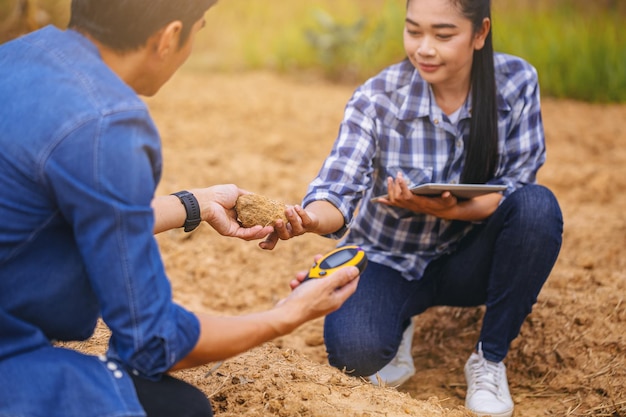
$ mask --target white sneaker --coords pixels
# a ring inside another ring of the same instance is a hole
[[[514,405],[510,395],[506,373],[506,368],[503,362],[493,362],[489,361],[484,358],[481,345],[480,344],[478,353],[472,353],[465,366],[464,370],[467,383],[467,391],[465,403],[465,407],[474,413],[479,417],[512,417]]]
[[[375,385],[382,385],[396,387],[402,384],[415,374],[415,368],[411,352],[414,329],[413,321],[403,332],[402,339],[395,357],[385,366],[374,375],[369,376],[370,382]]]

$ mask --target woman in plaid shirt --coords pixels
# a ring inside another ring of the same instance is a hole
[[[503,360],[531,309],[558,256],[562,239],[562,214],[553,193],[536,183],[536,175],[546,158],[537,73],[524,59],[493,52],[489,0],[408,0],[404,36],[407,59],[382,71],[358,88],[348,103],[336,142],[300,206],[289,207],[286,212],[289,224],[278,223],[273,234],[260,247],[271,250],[279,241],[309,232],[343,240],[342,244],[360,245],[370,260],[356,292],[342,307],[325,319],[325,338],[330,364],[358,376],[370,377],[372,382],[398,386],[416,373],[410,351],[413,334],[412,318],[433,306],[487,306],[480,334],[464,369],[468,387],[465,406],[479,415],[510,416],[514,412]],[[458,183],[506,185],[506,190],[461,201],[447,191],[436,197],[415,196],[409,188],[429,182],[454,184]]]

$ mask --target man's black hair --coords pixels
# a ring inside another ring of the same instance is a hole
[[[149,37],[173,21],[181,21],[183,25],[180,41],[181,46],[188,38],[192,27],[217,0],[72,0],[69,27],[89,35],[106,46],[119,51],[126,51],[138,49],[145,44]]]

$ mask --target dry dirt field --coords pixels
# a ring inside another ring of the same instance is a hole
[[[538,180],[552,189],[560,200],[565,218],[564,242],[559,259],[533,311],[506,359],[512,393],[516,404],[516,416],[626,416],[626,105],[598,105],[543,99],[544,116],[549,158]],[[267,73],[209,74],[185,70],[176,75],[156,97],[147,100],[163,138],[165,168],[159,194],[219,183],[235,183],[241,187],[291,204],[298,203],[333,143],[344,106],[355,86],[332,85],[315,78],[294,79]],[[467,416],[463,408],[465,385],[462,368],[476,340],[482,315],[482,309],[436,308],[417,318],[413,351],[417,374],[400,389],[375,387],[327,366],[320,319],[303,326],[291,334],[227,361],[218,369],[208,366],[177,374],[200,387],[210,398],[217,416],[303,416],[312,417],[393,416]],[[317,236],[304,236],[280,243],[274,251],[262,251],[256,243],[221,237],[205,224],[189,235],[177,229],[158,236],[176,300],[190,308],[219,314],[234,315],[267,309],[289,292],[288,282],[296,271],[308,268],[314,255],[331,249],[336,242]],[[95,337],[77,347],[90,351],[103,350],[107,329],[100,328]]]

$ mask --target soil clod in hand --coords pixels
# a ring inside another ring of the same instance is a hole
[[[284,213],[286,206],[284,203],[256,194],[247,194],[239,197],[236,203],[235,209],[237,213],[237,219],[243,227],[248,228],[258,225],[265,226],[275,224],[276,220],[281,219],[287,224],[287,219]]]

